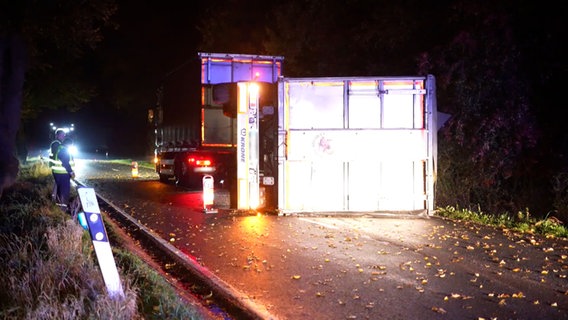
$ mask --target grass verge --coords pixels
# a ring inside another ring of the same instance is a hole
[[[481,211],[474,211],[467,209],[462,209],[451,206],[443,208],[438,208],[437,213],[438,216],[459,220],[464,220],[487,225],[519,231],[532,234],[539,234],[547,237],[568,238],[568,228],[558,219],[552,216],[548,216],[543,219],[532,218],[527,208],[526,212],[518,212],[516,216],[508,213],[496,214],[488,214]]]
[[[22,167],[17,183],[6,190],[0,199],[0,266],[0,319],[205,319],[206,317],[178,296],[170,284],[154,270],[136,256],[119,248],[113,247],[113,253],[123,287],[124,297],[111,299],[108,295],[88,232],[50,201],[53,179],[49,169],[39,161]]]

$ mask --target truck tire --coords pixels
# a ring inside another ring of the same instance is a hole
[[[159,178],[160,182],[166,183],[167,182],[168,182],[170,177],[168,176],[163,174],[159,174]]]
[[[187,165],[184,161],[180,161],[180,162],[175,163],[175,170],[174,168],[175,176],[175,181],[176,185],[188,187],[189,185],[188,170],[189,170]]]

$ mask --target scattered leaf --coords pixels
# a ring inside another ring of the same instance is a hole
[[[432,307],[432,311],[442,314],[448,313],[447,312],[447,311],[440,307]]]

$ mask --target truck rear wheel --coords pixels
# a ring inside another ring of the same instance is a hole
[[[159,178],[160,182],[168,182],[170,177],[168,176],[163,174],[159,174]]]
[[[176,163],[175,169],[175,181],[176,185],[188,187],[190,182],[189,179],[189,174],[188,169],[189,171],[187,164],[183,161]]]

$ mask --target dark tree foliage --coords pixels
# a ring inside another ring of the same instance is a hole
[[[549,126],[556,116],[540,104],[540,96],[546,93],[539,88],[539,82],[548,86],[555,84],[544,79],[554,74],[547,69],[532,73],[533,65],[544,63],[542,53],[549,51],[532,42],[546,35],[539,29],[528,29],[526,24],[538,24],[544,21],[534,17],[528,20],[529,9],[532,14],[542,12],[542,8],[519,7],[516,2],[503,1],[492,3],[464,1],[456,3],[452,17],[455,30],[459,30],[451,42],[430,50],[421,58],[421,69],[436,74],[438,80],[439,108],[453,115],[447,126],[439,133],[438,205],[458,205],[465,208],[472,207],[496,213],[506,212],[513,213],[530,209],[543,216],[553,209],[551,184],[553,176],[560,168],[554,168],[550,158],[542,153],[543,149],[550,145]],[[548,18],[553,22],[558,19],[553,15]],[[550,61],[559,61],[560,56],[553,57]]]
[[[4,189],[12,184],[18,172],[18,161],[15,156],[16,150],[16,135],[20,128],[22,112],[24,116],[33,116],[37,109],[50,106],[59,107],[73,107],[87,100],[92,94],[91,89],[82,85],[80,80],[72,77],[76,69],[71,62],[92,48],[101,41],[101,27],[109,23],[111,17],[116,10],[115,0],[91,1],[83,1],[79,2],[70,0],[51,1],[31,0],[14,1],[4,0],[0,2],[0,164],[0,197]]]
[[[551,210],[568,210],[568,178],[567,160],[568,138],[559,117],[562,112],[563,77],[566,71],[566,50],[563,41],[568,38],[565,26],[566,9],[559,5],[544,5],[538,2],[449,0],[432,2],[418,1],[318,0],[272,1],[269,8],[260,1],[246,2],[262,9],[251,12],[250,7],[239,6],[236,1],[218,1],[211,7],[201,25],[203,37],[202,49],[220,52],[247,52],[285,56],[285,76],[322,76],[434,74],[438,79],[438,110],[451,114],[452,118],[439,133],[437,191],[438,206],[453,205],[496,213],[532,210],[538,215],[545,215]]]
[[[268,16],[267,15],[273,5],[273,1],[253,0],[248,1],[228,0],[212,0],[207,2],[205,7],[201,15],[202,18],[198,24],[198,28],[201,33],[202,42],[199,46],[199,50],[205,52],[261,54],[266,53],[262,46],[265,34],[265,30]]]
[[[338,76],[399,75],[416,74],[415,60],[418,53],[433,45],[432,39],[438,36],[437,42],[447,36],[447,30],[441,28],[439,17],[443,17],[443,11],[446,1],[427,2],[409,1],[384,1],[354,0],[343,1],[335,0],[328,1],[306,0],[302,1],[285,1],[275,6],[271,12],[264,46],[269,53],[285,55],[286,61],[286,76]]]

